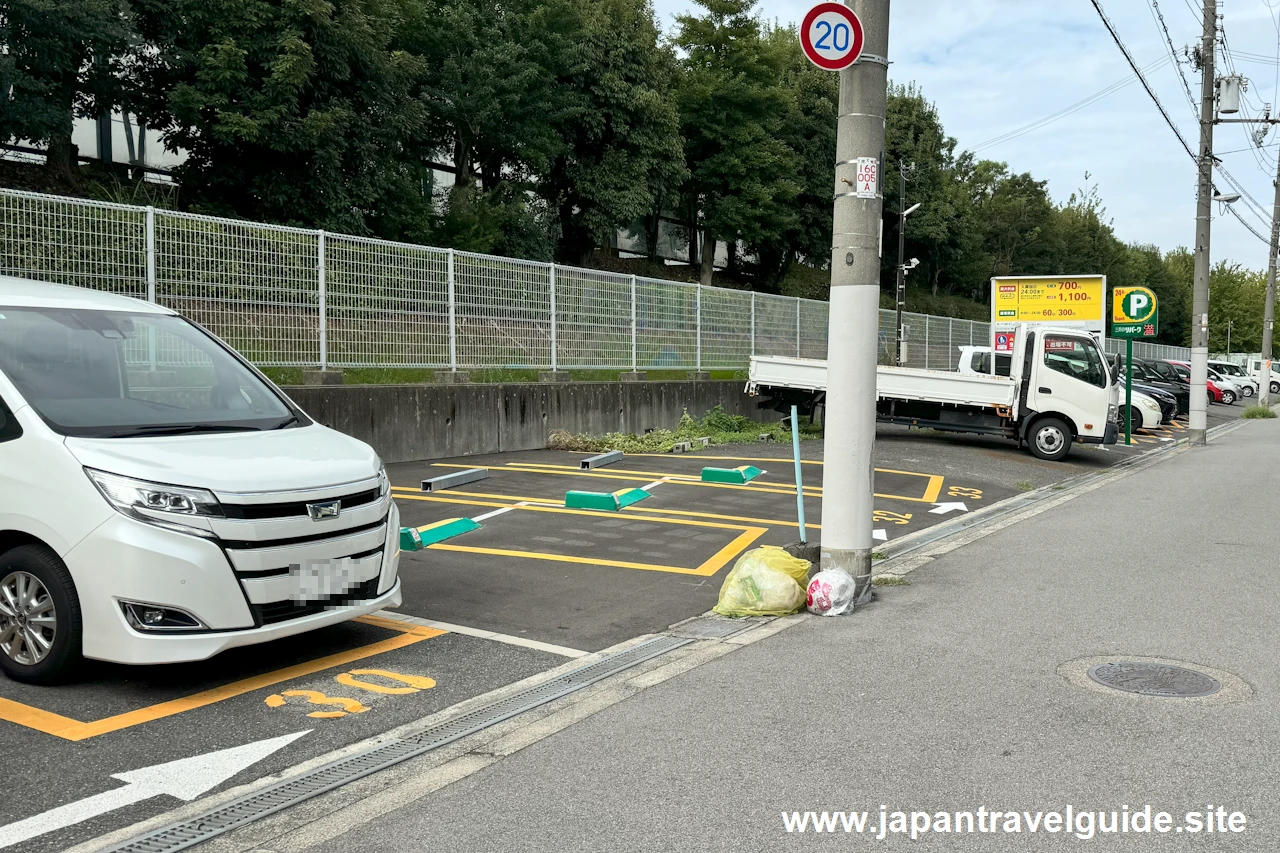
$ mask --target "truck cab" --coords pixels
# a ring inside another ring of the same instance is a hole
[[[1063,330],[1038,329],[1025,331],[1021,337],[1025,343],[1015,355],[1011,374],[1019,379],[1019,414],[1025,425],[1022,436],[1035,455],[1048,459],[1057,458],[1064,442],[1114,444],[1119,436],[1116,418],[1118,407],[1117,389],[1106,359],[1096,341],[1089,334]]]

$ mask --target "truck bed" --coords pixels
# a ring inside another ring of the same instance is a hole
[[[878,398],[990,407],[1012,407],[1016,399],[1017,390],[1015,382],[1008,377],[985,375],[966,375],[953,372],[884,366],[877,366],[877,394]],[[825,391],[827,383],[827,362],[823,360],[775,356],[752,356],[747,391],[754,394],[760,388],[774,387],[816,391]]]

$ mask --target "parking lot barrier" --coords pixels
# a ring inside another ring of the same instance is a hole
[[[486,479],[488,474],[487,469],[473,468],[429,479],[422,480],[421,487],[422,492],[437,492]]]
[[[649,497],[650,493],[643,489],[635,488],[628,488],[609,493],[600,493],[577,491],[570,491],[566,493],[565,504],[566,508],[583,509],[613,512],[634,504]]]
[[[459,535],[481,528],[482,525],[470,518],[449,518],[418,528],[401,528],[401,551],[415,551]]]
[[[616,450],[581,459],[580,468],[584,470],[592,469],[615,463],[621,461],[624,457],[623,451]]]
[[[711,483],[745,484],[762,475],[764,471],[752,465],[745,465],[733,469],[715,468],[708,467],[702,469],[701,481]]]

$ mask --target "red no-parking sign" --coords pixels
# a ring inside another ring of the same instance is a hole
[[[860,57],[864,42],[864,36],[861,22],[851,9],[841,3],[833,2],[822,2],[811,8],[804,18],[799,32],[802,48],[807,58],[819,68],[836,71],[849,67]]]

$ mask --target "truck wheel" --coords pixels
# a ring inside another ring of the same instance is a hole
[[[1270,390],[1272,394],[1280,394],[1280,381],[1271,381],[1270,386]]]
[[[24,545],[0,554],[0,669],[12,680],[35,684],[52,684],[70,675],[82,660],[82,627],[80,606],[74,584],[64,564],[53,551],[42,545]]]
[[[1071,430],[1063,421],[1057,418],[1049,417],[1037,421],[1033,424],[1029,433],[1029,446],[1032,454],[1041,459],[1049,461],[1059,461],[1066,457],[1070,450],[1073,438]]]

